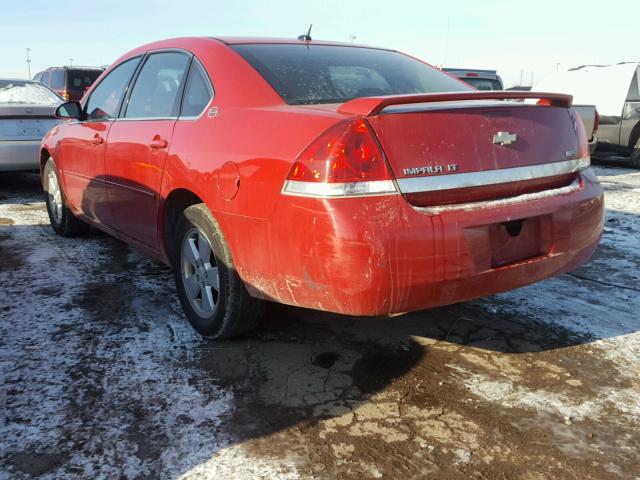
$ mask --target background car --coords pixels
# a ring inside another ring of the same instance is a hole
[[[598,139],[598,151],[611,151],[628,155],[633,166],[640,169],[640,64],[635,62],[612,65],[586,65],[552,75],[544,79],[535,86],[537,90],[568,93],[574,96],[574,103],[595,105],[599,114]]]
[[[54,128],[43,141],[41,170],[51,225],[59,235],[73,236],[92,224],[172,266],[182,308],[195,329],[209,339],[239,335],[257,325],[265,300],[352,315],[376,315],[412,311],[456,302],[515,288],[573,269],[585,262],[596,248],[603,226],[602,190],[591,168],[586,134],[568,96],[527,92],[479,91],[417,59],[392,50],[307,40],[234,38],[177,38],[139,47],[117,60],[80,102],[68,102],[58,107],[59,116],[73,120]],[[502,101],[517,98],[538,98],[547,103],[528,105]]]
[[[45,133],[61,121],[54,116],[55,108],[64,102],[58,95],[42,84],[32,81],[5,79],[0,79],[0,171],[39,169],[39,160],[40,144]]]
[[[104,68],[98,67],[51,67],[44,71],[38,73],[34,76],[34,80],[43,83],[53,90],[65,100],[80,100],[86,91],[100,75],[104,70]]]
[[[460,79],[478,90],[503,90],[503,84],[500,76],[498,75],[496,70],[465,69],[461,68],[447,68],[442,68],[442,70]]]

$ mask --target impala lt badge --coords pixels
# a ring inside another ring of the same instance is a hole
[[[517,140],[517,135],[514,133],[500,131],[493,135],[493,144],[506,145],[510,145]]]
[[[437,165],[417,167],[405,168],[403,170],[403,174],[407,176],[412,175],[430,175],[456,172],[458,169],[458,164],[449,164],[445,165]]]

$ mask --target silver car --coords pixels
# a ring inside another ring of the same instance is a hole
[[[38,169],[40,143],[46,132],[62,121],[54,117],[55,108],[63,102],[62,98],[45,86],[37,82],[21,80],[0,79],[0,171]]]

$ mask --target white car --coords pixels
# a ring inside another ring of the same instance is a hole
[[[0,79],[0,171],[39,169],[39,158],[40,144],[45,134],[62,120],[54,118],[54,110],[63,102],[62,98],[45,86],[37,82],[24,80]]]

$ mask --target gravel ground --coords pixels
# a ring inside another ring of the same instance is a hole
[[[388,318],[354,318],[273,305],[257,332],[235,341],[207,342],[195,335],[180,312],[170,271],[120,242],[96,231],[78,240],[56,237],[49,225],[36,174],[0,174],[0,479],[170,478],[175,479],[266,478],[290,479],[445,478],[512,479],[640,479],[640,171],[600,166],[596,170],[606,190],[607,218],[602,243],[591,262],[577,271],[524,288],[472,302]]]

